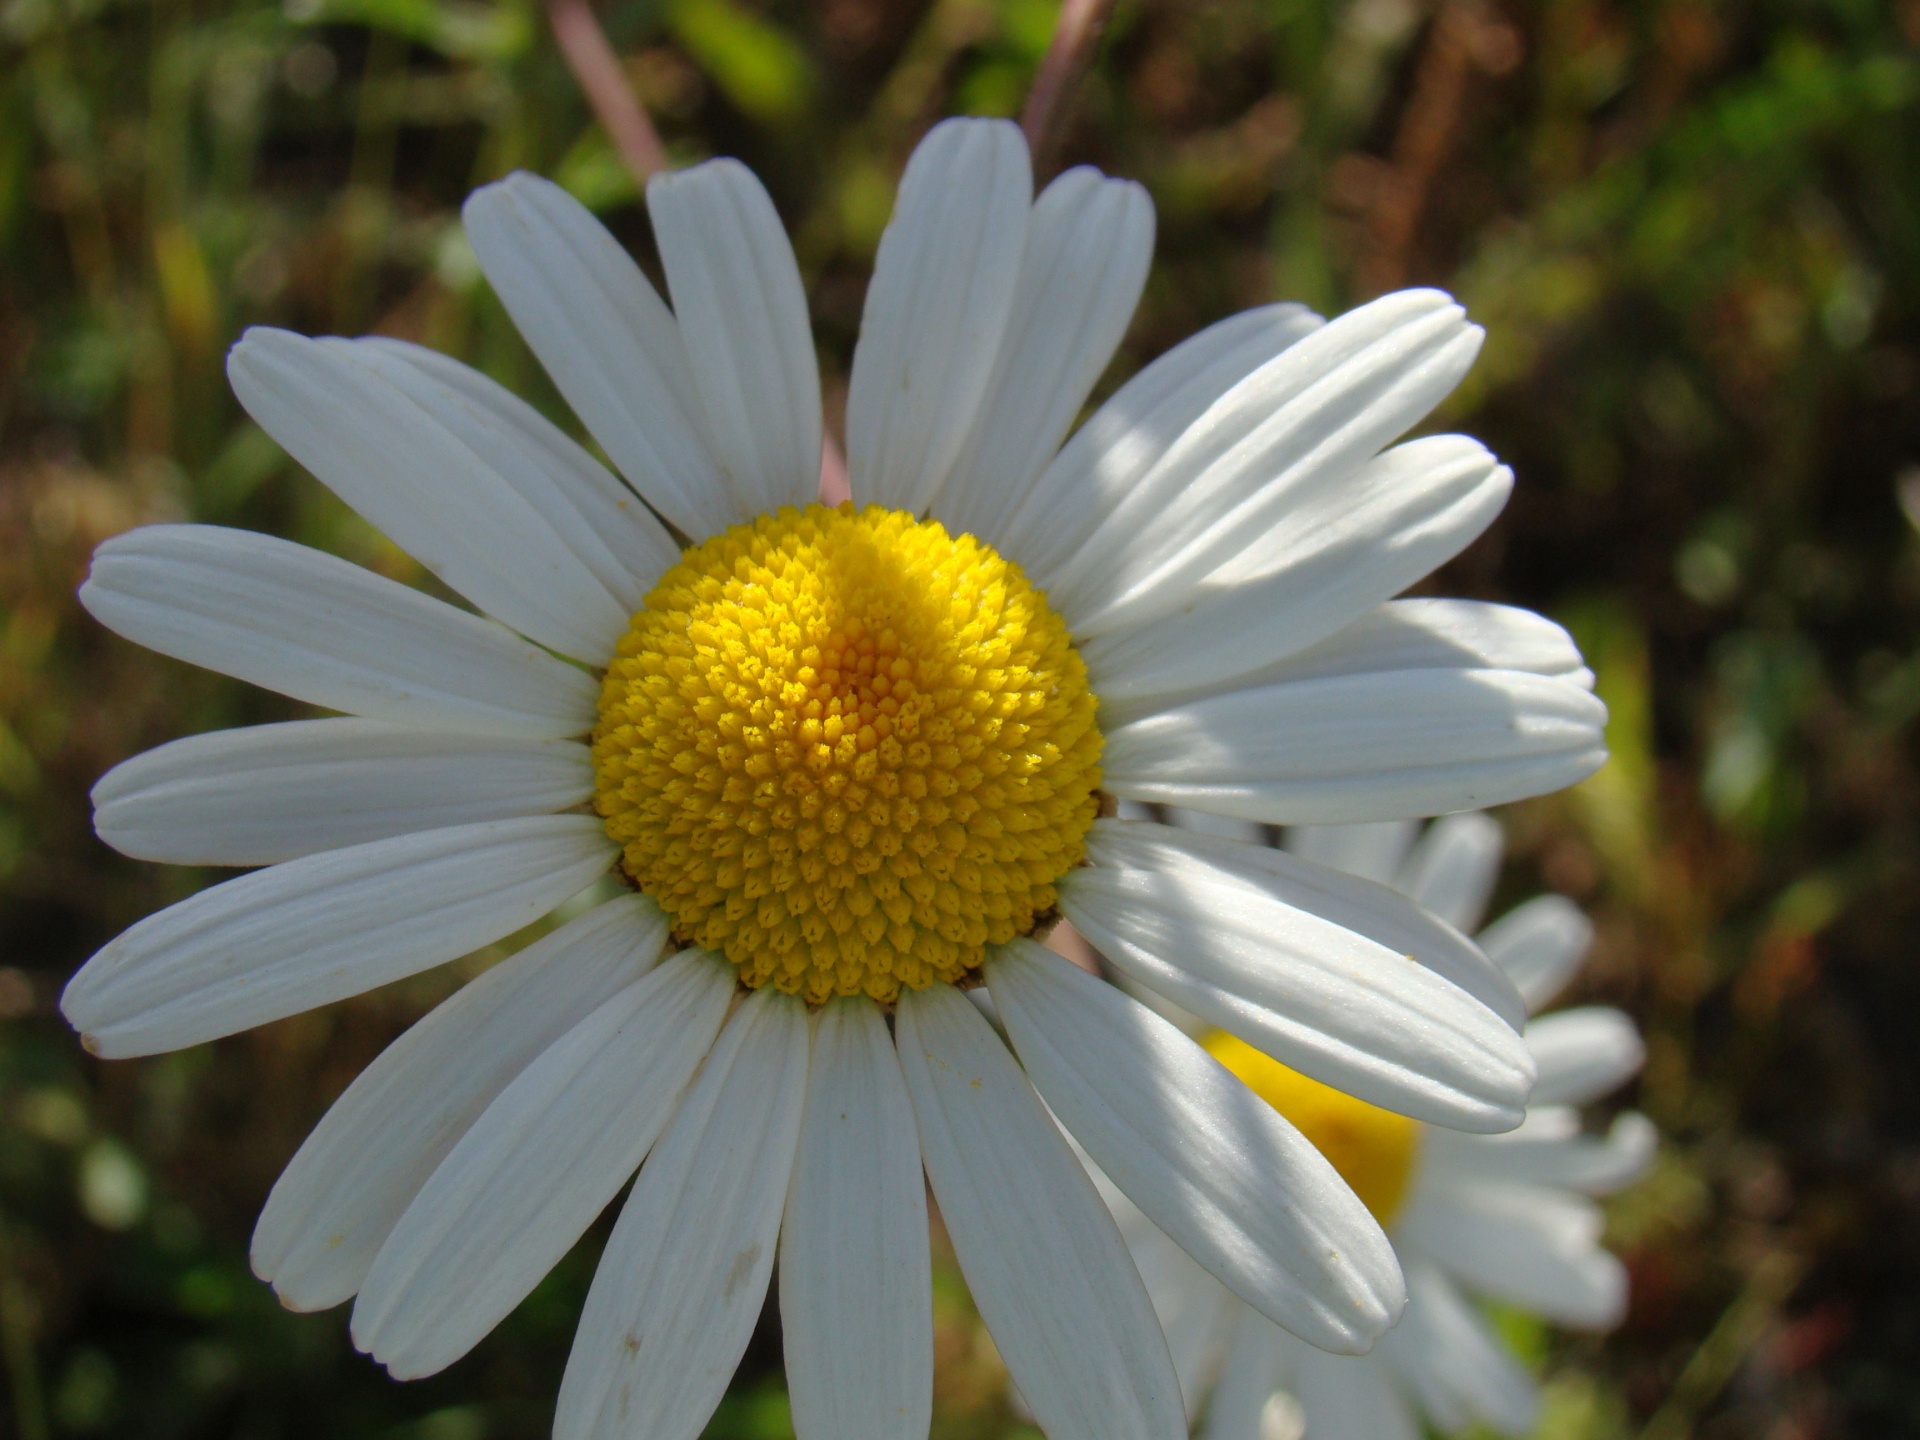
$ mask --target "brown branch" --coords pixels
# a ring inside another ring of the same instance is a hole
[[[1363,296],[1380,294],[1404,284],[1411,269],[1419,231],[1435,188],[1455,149],[1468,114],[1476,72],[1495,77],[1509,73],[1520,61],[1518,32],[1477,0],[1445,0],[1434,20],[1394,142],[1390,164],[1380,177],[1357,270],[1357,286]]]
[[[1019,123],[1037,162],[1042,159],[1057,138],[1057,130],[1064,118],[1068,96],[1083,72],[1105,20],[1111,0],[1064,0],[1050,45],[1038,69]]]
[[[661,139],[632,92],[627,76],[587,0],[550,0],[548,10],[551,27],[564,57],[594,113],[642,188],[652,175],[671,167]]]

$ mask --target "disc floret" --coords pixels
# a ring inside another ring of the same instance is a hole
[[[1053,911],[1056,881],[1083,858],[1085,836],[1097,811],[1101,738],[1084,666],[1062,622],[1016,566],[976,539],[883,507],[811,506],[768,514],[689,548],[636,612],[604,680],[593,744],[597,809],[619,845],[626,876],[667,911],[682,939],[728,957],[747,986],[771,985],[814,1002],[856,993],[891,1002],[901,989],[962,980],[980,966],[986,946],[1032,932]]]

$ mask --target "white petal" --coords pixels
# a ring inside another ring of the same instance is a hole
[[[1138,624],[1184,605],[1196,583],[1264,535],[1281,515],[1344,483],[1376,452],[1423,417],[1464,376],[1479,348],[1481,333],[1448,297],[1436,291],[1410,291],[1383,297],[1311,333],[1236,385],[1191,426],[1100,526],[1054,581],[1049,596],[1082,637]]]
[[[1576,1112],[1552,1107],[1530,1109],[1527,1123],[1507,1136],[1484,1137],[1435,1132],[1430,1138],[1421,1164],[1438,1185],[1452,1179],[1506,1181],[1574,1190],[1591,1195],[1611,1194],[1628,1186],[1644,1172],[1657,1151],[1658,1131],[1646,1117],[1631,1111],[1617,1116],[1606,1136],[1582,1134]],[[1561,1115],[1569,1121],[1563,1132],[1534,1122]]]
[[[1082,1159],[1116,1220],[1167,1339],[1189,1421],[1200,1415],[1227,1353],[1238,1318],[1248,1308],[1200,1266],[1180,1246],[1144,1216],[1081,1152]]]
[[[1016,511],[1054,455],[1125,332],[1138,301],[1151,259],[1154,227],[1152,202],[1139,184],[1106,178],[1090,166],[1068,169],[1047,186],[1033,206],[1013,306],[991,384],[958,461],[934,501],[933,512],[953,533],[970,532],[998,544]]]
[[[1505,1131],[1519,1122],[1533,1071],[1519,1037],[1494,1013],[1441,977],[1377,942],[1225,876],[1115,869],[1098,860],[1066,876],[1059,885],[1061,909],[1113,965],[1191,1011],[1308,1075],[1385,1108],[1443,1125],[1478,1131]]]
[[[729,964],[700,950],[685,950],[608,999],[552,1044],[494,1099],[426,1181],[380,1249],[361,1287],[351,1323],[354,1343],[402,1380],[434,1374],[465,1354],[513,1309],[568,1251],[637,1168],[674,1113],[676,1103],[720,1030],[735,988],[736,972]]]
[[[668,921],[655,905],[639,896],[622,896],[585,914],[492,968],[448,999],[389,1046],[338,1098],[277,1180],[254,1231],[250,1256],[255,1273],[272,1284],[283,1303],[296,1310],[319,1310],[341,1303],[357,1290],[380,1246],[428,1176],[500,1091],[547,1047],[600,1004],[654,967],[667,941]]]
[[[379,354],[396,357],[453,392],[463,403],[461,413],[476,425],[475,438],[502,447],[509,467],[525,485],[535,471],[551,476],[553,485],[571,498],[569,507],[548,506],[548,513],[575,554],[628,614],[638,609],[661,575],[679,560],[680,547],[645,504],[593,456],[517,395],[475,370],[433,350],[384,337],[366,337],[354,343]]]
[[[938,985],[902,996],[896,1018],[897,1043],[920,1134],[926,1169],[974,1300],[1021,1393],[1052,1440],[1178,1440],[1186,1434],[1179,1385],[1152,1307],[1109,1212],[1001,1041],[959,991]]]
[[[1125,869],[1189,875],[1202,880],[1229,880],[1373,940],[1395,954],[1415,960],[1495,1012],[1516,1031],[1525,1025],[1526,1011],[1514,988],[1469,939],[1386,886],[1266,846],[1248,846],[1205,834],[1181,834],[1162,827],[1102,819],[1094,823],[1088,851],[1097,862]]]
[[[1229,1354],[1210,1404],[1201,1440],[1270,1440],[1263,1419],[1279,1385],[1290,1383],[1301,1345],[1258,1313],[1243,1307]]]
[[[1251,845],[1264,845],[1268,843],[1268,827],[1254,822],[1176,806],[1164,807],[1164,823],[1173,827],[1228,839]],[[1152,820],[1152,813],[1135,802],[1121,802],[1123,807],[1119,812],[1124,818]]]
[[[1297,1352],[1294,1390],[1305,1418],[1305,1440],[1421,1440],[1421,1429],[1408,1404],[1396,1390],[1387,1362],[1380,1356],[1341,1357],[1303,1348]]]
[[[1161,1244],[1165,1259],[1182,1261],[1194,1272],[1207,1280],[1211,1288],[1204,1292],[1188,1291],[1175,1298],[1189,1302],[1177,1308],[1163,1310],[1160,1294],[1148,1273],[1153,1263],[1135,1246],[1132,1255],[1145,1280],[1167,1338],[1190,1424],[1197,1419],[1223,1364],[1235,1319],[1248,1308],[1192,1263],[1176,1243],[1163,1237]]]
[[[988,391],[1017,288],[1032,196],[1031,166],[1025,141],[1008,121],[953,119],[935,125],[909,159],[869,286],[850,377],[846,417],[848,460],[854,502],[875,503],[917,514],[924,511],[953,465]]]
[[[1563,680],[1500,670],[1412,670],[1303,681],[1214,696],[1108,729],[1102,761],[1107,790],[1123,798],[1189,806],[1271,823],[1318,823],[1392,819],[1480,808],[1562,788],[1590,774],[1604,762],[1605,707],[1589,692]]]
[[[779,1294],[788,1381],[796,1434],[803,1440],[926,1440],[931,1405],[933,1348],[929,1243],[918,1135],[894,1045],[880,1010],[863,996],[832,1000],[816,1020],[807,1083],[807,1100],[781,1234]]]
[[[1421,827],[1416,820],[1394,820],[1340,825],[1307,825],[1288,828],[1282,838],[1285,850],[1309,861],[1390,886]]]
[[[95,1053],[112,1059],[179,1049],[339,1000],[464,955],[534,921],[605,872],[616,853],[597,817],[564,814],[457,826],[305,857],[221,883],[141,921],[99,951],[68,983],[61,1008]]]
[[[1338,632],[1457,554],[1481,534],[1503,508],[1513,475],[1478,443],[1459,436],[1436,436],[1401,445],[1370,461],[1345,481],[1286,510],[1254,544],[1194,585],[1179,609],[1139,624],[1097,634],[1083,648],[1094,686],[1106,704],[1121,713],[1176,697],[1210,693],[1307,649]]]
[[[1152,362],[1121,387],[1068,441],[1019,508],[998,548],[1021,564],[1035,585],[1051,593],[1057,575],[1094,533],[1107,513],[1124,500],[1174,443],[1221,396],[1255,370],[1324,323],[1319,316],[1297,304],[1274,304],[1236,314],[1195,334]]]
[[[1450,1433],[1467,1429],[1475,1419],[1483,1419],[1500,1433],[1518,1437],[1532,1431],[1539,1414],[1539,1390],[1531,1376],[1493,1332],[1485,1319],[1435,1267],[1423,1262],[1408,1264],[1409,1306],[1404,1320],[1383,1342],[1382,1355],[1427,1412],[1435,1427]]]
[[[1565,1010],[1534,1020],[1526,1029],[1526,1042],[1538,1065],[1539,1079],[1532,1101],[1537,1105],[1583,1105],[1609,1094],[1637,1073],[1645,1059],[1645,1047],[1631,1018],[1609,1007],[1592,1006]]]
[[[1047,1104],[1110,1180],[1149,1218],[1239,1297],[1310,1343],[1349,1352],[1363,1352],[1398,1316],[1404,1297],[1392,1248],[1374,1218],[1313,1144],[1190,1038],[1118,990],[1030,940],[990,950],[985,971],[1014,1048]]]
[[[1609,1195],[1629,1187],[1646,1173],[1658,1152],[1659,1132],[1651,1120],[1635,1111],[1617,1114],[1606,1136],[1562,1159],[1556,1169],[1541,1168],[1541,1182],[1561,1185],[1592,1195]]]
[[[1107,966],[1107,977],[1116,987],[1191,1038],[1202,1039],[1215,1028],[1205,1020],[1187,1011],[1155,990],[1138,982],[1125,972],[1115,967]],[[998,1018],[990,1014],[989,1019]]]
[[[1610,1328],[1621,1320],[1626,1302],[1626,1275],[1618,1260],[1599,1246],[1603,1220],[1593,1201],[1558,1190],[1521,1185],[1488,1183],[1469,1185],[1457,1184],[1421,1194],[1401,1217],[1398,1232],[1460,1282],[1490,1297],[1527,1308],[1561,1324],[1593,1329]]]
[[[588,748],[572,741],[514,741],[436,732],[360,719],[320,719],[229,730],[187,737],[134,757],[109,771],[92,789],[95,830],[106,843],[134,858],[178,864],[264,865],[323,851],[445,826],[561,811],[590,799],[594,776]]]
[[[1590,690],[1594,679],[1568,633],[1555,622],[1528,610],[1485,602],[1444,598],[1414,598],[1388,601],[1312,647],[1268,667],[1237,678],[1227,688],[1241,689],[1282,682],[1378,672],[1432,669],[1489,669],[1516,670],[1561,679]]]
[[[822,424],[821,395],[805,293],[791,246],[769,195],[756,177],[737,160],[719,159],[678,171],[658,173],[647,184],[647,202],[672,301],[714,452],[724,468],[736,511],[766,514],[784,505],[803,506],[818,499]]]
[[[599,527],[645,525],[658,535],[639,542],[658,554],[666,539],[627,488],[579,452],[570,466],[554,462],[567,453],[544,420],[499,401],[507,393],[473,371],[452,385],[442,375],[458,363],[394,341],[314,340],[284,331],[255,326],[230,351],[227,368],[234,391],[248,411],[291,455],[358,512],[480,609],[552,649],[597,664],[609,658],[634,606],[603,584],[589,562],[609,555]]]
[[[587,209],[553,182],[520,172],[474,192],[462,207],[466,232],[487,279],[563,395],[626,478],[658,512],[696,541],[749,517],[732,506],[720,469],[703,432],[700,403],[678,324],[630,256]]]
[[[1402,672],[1478,670],[1522,671],[1563,681],[1591,691],[1594,679],[1565,629],[1532,611],[1467,600],[1418,598],[1392,601],[1380,605],[1312,647],[1270,664],[1224,677],[1185,693],[1108,704],[1108,722],[1210,696],[1306,681]],[[1110,701],[1110,691],[1101,690],[1103,701]],[[1369,870],[1369,878],[1385,878]]]
[[[581,733],[593,724],[598,688],[592,677],[490,622],[321,552],[261,534],[202,525],[155,525],[129,531],[100,545],[78,598],[101,624],[150,649],[316,705],[404,724],[510,738],[551,740]]]
[[[1395,885],[1417,904],[1463,932],[1471,933],[1478,927],[1498,878],[1505,847],[1504,833],[1497,821],[1479,812],[1452,815],[1434,822],[1413,848]]]
[[[808,1023],[800,1001],[764,987],[753,993],[731,1018],[634,1186],[604,1251],[583,1311],[559,1395],[554,1440],[696,1440],[732,1378],[763,1306],[806,1095]]]
[[[1594,926],[1585,914],[1565,896],[1549,894],[1529,900],[1486,927],[1477,938],[1484,952],[1512,978],[1533,1012],[1538,1010],[1556,996],[1577,971],[1593,943]]]

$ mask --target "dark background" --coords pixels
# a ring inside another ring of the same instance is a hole
[[[1669,1137],[1655,1172],[1609,1212],[1635,1282],[1631,1317],[1604,1342],[1506,1322],[1547,1374],[1552,1440],[1920,1435],[1920,807],[1915,806],[1920,648],[1920,5],[1913,0],[1121,0],[1053,155],[1143,180],[1159,206],[1158,256],[1140,313],[1107,384],[1207,321],[1275,297],[1336,309],[1407,282],[1449,287],[1490,331],[1481,365],[1436,423],[1485,438],[1520,476],[1505,518],[1431,588],[1537,606],[1577,632],[1613,712],[1611,766],[1573,793],[1510,810],[1509,901],[1552,885],[1591,907],[1601,941],[1580,993],[1630,1007],[1650,1035],[1638,1100]],[[562,178],[651,264],[643,211],[529,0],[0,0],[0,1378],[0,1428],[22,1437],[377,1436],[472,1440],[544,1435],[598,1232],[476,1354],[430,1382],[401,1387],[350,1350],[343,1314],[289,1316],[247,1271],[244,1244],[268,1184],[328,1100],[398,1029],[457,982],[444,972],[185,1054],[105,1066],[89,1062],[53,1010],[64,976],[118,929],[214,877],[119,860],[91,837],[85,791],[112,762],[181,733],[290,715],[288,704],[136,650],[89,623],[72,600],[93,544],[135,523],[182,516],[285,533],[414,582],[420,572],[283,458],[229,398],[220,357],[245,323],[405,335],[462,355],[560,413],[458,237],[458,201],[515,165]],[[604,22],[677,161],[733,152],[762,174],[794,232],[837,412],[872,254],[904,154],[940,114],[1017,112],[1055,19],[1049,0],[614,1]],[[940,1273],[936,1437],[1009,1434],[1000,1367],[948,1261]],[[711,1433],[746,1440],[790,1434],[769,1323]]]

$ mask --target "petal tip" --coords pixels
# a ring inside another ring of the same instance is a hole
[[[287,333],[275,327],[260,325],[253,325],[245,328],[229,348],[226,359],[227,371],[231,377],[236,365],[252,352],[257,350],[276,334]]]
[[[1455,1127],[1472,1134],[1506,1134],[1518,1128],[1525,1121],[1527,1110],[1524,1104],[1505,1104],[1490,1102],[1480,1106],[1470,1115],[1463,1115]]]
[[[102,546],[96,548],[87,577],[76,590],[76,599],[92,618],[102,624],[106,623],[99,612],[98,606],[102,593],[102,586],[94,572],[98,565],[107,542],[103,542]]]
[[[461,206],[462,222],[467,231],[470,243],[480,244],[473,232],[477,228],[486,230],[506,221],[505,210],[520,201],[528,200],[545,188],[560,189],[550,181],[526,171],[516,169],[504,177],[471,191]]]
[[[463,205],[463,209],[477,205],[487,205],[506,196],[515,190],[523,190],[532,182],[538,182],[541,178],[523,169],[516,168],[498,179],[478,187],[469,194]]]
[[[1574,767],[1576,771],[1575,777],[1570,783],[1577,784],[1597,773],[1610,760],[1610,752],[1603,743],[1577,758]],[[1604,717],[1600,722],[1603,727],[1605,723]]]
[[[935,136],[974,134],[1016,141],[1025,147],[1025,138],[1017,123],[1002,117],[974,116],[949,116],[930,127],[923,139],[922,145]]]
[[[271,1284],[278,1304],[285,1310],[294,1314],[316,1314],[332,1308],[341,1302],[336,1299],[323,1299],[297,1294],[293,1288],[283,1284],[273,1284],[268,1276],[260,1272],[258,1259],[254,1259],[255,1275]]]

